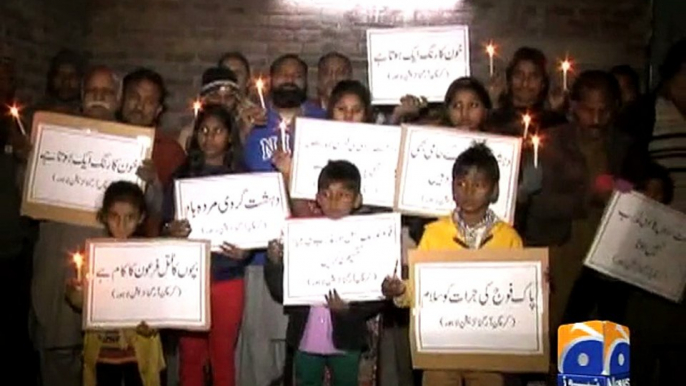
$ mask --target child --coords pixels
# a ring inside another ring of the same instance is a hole
[[[209,361],[214,386],[234,386],[236,382],[234,353],[243,312],[244,290],[244,275],[245,261],[249,254],[225,242],[220,253],[211,253],[211,270],[212,274],[210,287],[211,327],[209,333],[183,333],[179,341],[180,355],[180,383],[185,386],[203,386],[205,382],[204,370]],[[174,179],[222,175],[236,173],[242,169],[239,161],[241,156],[239,134],[233,116],[222,105],[208,105],[198,114],[188,150],[188,161],[175,172]],[[190,234],[191,230],[187,221],[174,221],[174,197],[173,182],[165,195],[164,206],[164,214],[168,222],[164,229],[169,236],[184,238]]]
[[[453,195],[456,206],[452,216],[446,217],[428,225],[418,247],[419,250],[450,250],[491,248],[496,249],[522,248],[522,240],[511,226],[499,220],[489,208],[490,204],[495,203],[498,198],[499,169],[497,161],[488,147],[483,144],[475,144],[458,156],[454,164],[452,173],[453,179]],[[423,386],[486,385],[492,386],[504,385],[504,376],[498,373],[432,370],[426,370],[423,377]],[[393,297],[396,305],[400,307],[412,307],[412,289],[408,287],[409,282],[404,282],[397,278],[387,278],[382,285],[382,291],[388,297]]]
[[[492,105],[488,92],[482,83],[475,78],[469,77],[462,77],[452,82],[445,95],[443,124],[447,127],[465,128],[470,131],[484,131],[485,122]]]
[[[161,341],[157,333],[143,322],[135,329],[128,329],[117,331],[86,331],[84,339],[83,366],[83,386],[121,386],[123,381],[123,386],[160,386],[160,373],[165,367]],[[137,185],[122,180],[109,185],[105,192],[102,207],[98,214],[98,219],[106,228],[108,236],[122,240],[143,234],[141,227],[147,214],[144,192]],[[71,283],[67,289],[68,301],[76,308],[82,308],[82,294],[79,283]]]
[[[331,386],[357,386],[359,373],[360,356],[366,345],[368,332],[366,321],[380,312],[382,305],[378,302],[354,303],[347,304],[339,296],[334,289],[325,298],[327,306],[306,306],[288,307],[284,310],[289,316],[287,335],[287,344],[296,349],[294,363],[296,384],[300,386],[323,386],[326,367],[331,371]],[[361,176],[356,166],[346,161],[330,161],[321,171],[318,182],[317,202],[325,216],[331,219],[339,219],[351,214],[362,205],[361,186]],[[277,300],[283,301],[283,266],[281,245],[277,242],[271,242],[268,253],[268,261],[265,267],[265,275],[270,291]]]

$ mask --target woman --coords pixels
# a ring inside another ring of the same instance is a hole
[[[565,123],[566,119],[564,115],[546,108],[545,104],[550,87],[550,80],[547,71],[547,60],[544,54],[538,49],[527,47],[521,47],[514,55],[506,71],[506,92],[500,96],[499,108],[494,111],[487,124],[491,132],[507,135],[519,136],[523,134],[522,116],[527,113],[531,115],[532,119],[529,131],[542,130]]]

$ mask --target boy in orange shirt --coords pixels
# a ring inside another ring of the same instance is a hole
[[[498,218],[489,207],[498,200],[498,186],[500,175],[497,160],[485,144],[475,144],[458,156],[454,164],[452,173],[453,181],[453,196],[456,206],[452,215],[438,220],[428,225],[418,247],[422,251],[441,250],[519,248],[523,247],[521,238],[512,227]],[[501,386],[505,384],[504,374],[487,372],[450,370],[426,370],[423,377],[423,386]],[[382,285],[384,295],[393,299],[396,306],[403,308],[411,308],[413,302],[412,295],[413,291],[408,281],[404,282],[397,278],[387,278]]]

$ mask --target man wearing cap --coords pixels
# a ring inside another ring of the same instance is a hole
[[[225,67],[213,67],[208,69],[203,73],[202,80],[202,84],[199,95],[199,101],[201,105],[214,104],[224,105],[228,111],[234,112],[241,99],[237,77],[233,71]],[[193,122],[191,124],[183,128],[178,137],[178,143],[186,150],[193,132]],[[243,134],[240,138],[244,139]]]

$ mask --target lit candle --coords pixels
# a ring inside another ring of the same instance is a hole
[[[563,75],[563,89],[564,91],[568,91],[568,72],[571,68],[571,62],[567,59],[565,59],[561,64],[561,68]]]
[[[487,53],[489,57],[489,67],[490,77],[494,77],[494,63],[495,47],[492,43],[492,42],[487,45],[486,50]]]
[[[522,120],[524,127],[524,131],[523,138],[525,139],[527,138],[529,129],[532,119],[531,115],[529,113],[525,113],[522,118]]]
[[[27,136],[27,134],[22,122],[21,118],[19,114],[19,108],[15,105],[14,105],[10,107],[10,114],[16,119],[19,129],[23,136]]]
[[[540,139],[538,135],[534,135],[531,140],[534,150],[534,167],[538,169],[538,155],[540,143]]]
[[[83,278],[83,274],[82,270],[84,261],[83,256],[79,253],[74,253],[72,257],[76,270],[76,277],[78,282],[81,282]]]
[[[198,99],[197,98],[194,102],[192,107],[194,112],[194,118],[197,118],[197,116],[199,112],[202,108],[202,102]]]
[[[264,82],[261,77],[256,80],[256,86],[262,109],[266,109],[266,106],[264,98],[263,90],[264,86]]]
[[[279,125],[280,134],[282,150],[283,151],[288,153],[286,141],[286,136],[287,124],[285,120],[282,120]]]

